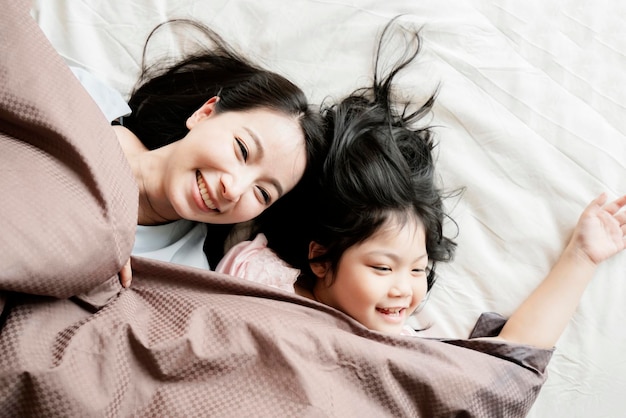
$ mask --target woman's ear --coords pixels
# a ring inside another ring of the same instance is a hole
[[[187,129],[191,130],[197,123],[209,116],[214,112],[216,104],[219,100],[219,96],[215,96],[211,98],[198,109],[187,119],[186,124]]]
[[[315,275],[319,279],[324,279],[328,272],[330,265],[329,261],[310,261],[310,269]],[[308,259],[310,260],[321,256],[326,253],[326,248],[316,242],[312,241],[309,245],[309,250]]]

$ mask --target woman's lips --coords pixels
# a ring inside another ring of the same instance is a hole
[[[215,204],[210,198],[208,193],[208,189],[204,180],[199,170],[196,173],[197,182],[201,197],[203,202],[208,209],[220,212],[219,211]]]

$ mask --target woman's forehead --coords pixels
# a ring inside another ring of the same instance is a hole
[[[257,153],[258,159],[257,163],[276,179],[285,194],[293,188],[303,175],[307,164],[307,156],[305,145],[304,135],[296,117],[268,109],[261,108],[248,112],[250,116],[242,119],[242,128],[248,135]]]

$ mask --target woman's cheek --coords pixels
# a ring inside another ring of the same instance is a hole
[[[239,222],[245,222],[250,220],[260,215],[267,207],[259,202],[255,196],[249,196],[247,195],[239,201],[235,209],[235,213],[233,215],[237,218],[232,223]]]

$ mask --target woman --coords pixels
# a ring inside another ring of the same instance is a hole
[[[138,234],[133,254],[207,268],[223,255],[225,240],[233,225],[253,219],[294,188],[306,174],[311,174],[318,158],[325,150],[318,111],[311,109],[303,92],[286,78],[255,65],[233,50],[217,33],[195,22],[183,20],[165,23],[190,25],[201,31],[213,45],[163,69],[145,66],[145,55],[139,86],[131,95],[128,103],[133,113],[122,118],[114,128],[139,186]],[[128,262],[121,274],[124,286],[130,285],[130,266]],[[208,231],[193,222],[209,224]],[[148,43],[161,24],[149,35]]]

